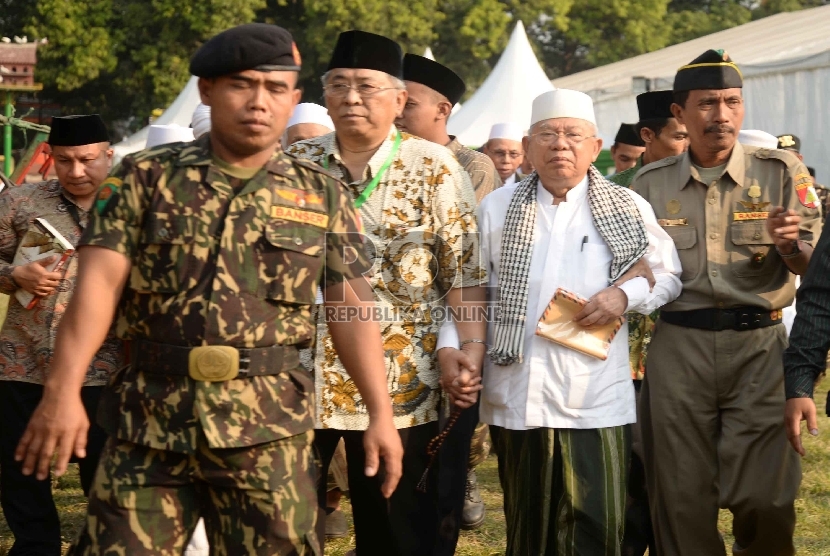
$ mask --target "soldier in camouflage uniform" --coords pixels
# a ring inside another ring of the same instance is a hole
[[[315,533],[317,468],[312,451],[312,380],[299,363],[298,346],[307,345],[315,329],[310,314],[319,283],[329,306],[367,310],[372,304],[371,290],[361,274],[368,269],[359,237],[359,221],[346,188],[317,166],[288,157],[279,148],[279,138],[301,94],[296,87],[300,58],[288,31],[271,25],[248,24],[224,32],[204,44],[190,62],[204,103],[212,107],[212,131],[193,143],[168,145],[127,157],[100,189],[93,219],[81,241],[81,270],[75,297],[64,318],[44,396],[17,451],[26,473],[47,471],[53,452],[57,450],[56,474],[64,472],[70,452],[84,452],[76,434],[86,426],[74,401],[87,363],[103,338],[115,310],[117,336],[127,340],[131,364],[113,378],[104,395],[99,420],[110,435],[91,492],[86,526],[75,548],[76,554],[180,555],[201,514],[214,554],[321,554]],[[369,320],[332,327],[336,347],[360,344],[361,349],[340,352],[373,417],[367,436],[367,475],[377,474],[382,456],[386,474],[383,495],[391,496],[401,472],[402,447],[391,417],[378,324]]]

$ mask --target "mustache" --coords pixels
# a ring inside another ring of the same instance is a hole
[[[704,133],[726,133],[735,134],[735,128],[731,126],[727,125],[719,124],[714,124],[705,127]]]

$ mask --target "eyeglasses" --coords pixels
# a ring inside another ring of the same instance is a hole
[[[572,146],[580,144],[587,139],[596,136],[586,136],[580,133],[572,132],[559,133],[546,131],[538,133],[532,135],[537,144],[544,146],[549,146],[555,142],[559,137],[563,137],[566,143]]]
[[[516,159],[524,154],[521,152],[513,151],[495,150],[491,152],[493,153],[494,157],[499,158]]]
[[[354,90],[360,97],[364,98],[371,97],[383,91],[393,89],[398,89],[398,87],[380,87],[367,83],[363,83],[356,85],[351,85],[343,83],[335,83],[324,87],[325,94],[331,97],[341,98],[347,96],[350,90]]]

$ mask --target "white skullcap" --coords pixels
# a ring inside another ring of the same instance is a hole
[[[778,146],[778,138],[771,134],[761,130],[741,130],[738,135],[738,142],[744,145],[772,149],[776,149]]]
[[[488,140],[495,139],[506,139],[521,142],[525,134],[521,126],[511,123],[499,123],[493,125],[490,131]]]
[[[148,134],[145,148],[151,148],[160,145],[177,142],[189,142],[194,140],[193,129],[173,124],[171,125],[151,125]]]
[[[327,128],[333,131],[334,127],[333,121],[329,116],[325,107],[314,103],[300,103],[295,108],[291,117],[288,122],[287,127],[289,128],[295,125],[302,124],[317,124]]]
[[[556,118],[575,118],[585,120],[596,125],[596,121],[591,96],[578,91],[565,89],[557,89],[542,94],[536,97],[532,104],[531,126],[541,121]]]
[[[194,137],[198,138],[210,131],[211,127],[211,121],[210,117],[211,113],[211,108],[205,105],[200,102],[195,109],[192,116],[191,125]]]

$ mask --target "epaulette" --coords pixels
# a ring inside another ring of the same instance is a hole
[[[801,163],[797,156],[788,150],[778,149],[759,148],[749,153],[757,158],[762,159],[775,159],[783,161],[788,168],[795,166]]]
[[[671,166],[676,164],[684,154],[679,155],[671,156],[648,164],[644,166],[637,172],[637,176],[642,175],[650,171],[660,168]]]

